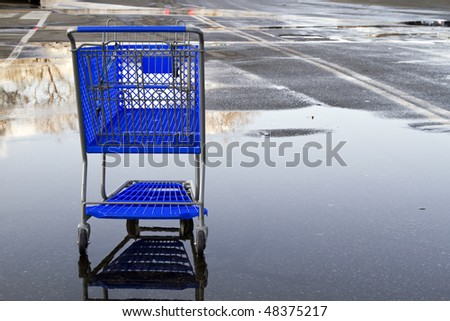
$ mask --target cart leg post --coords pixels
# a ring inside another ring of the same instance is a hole
[[[204,153],[202,153],[199,158],[200,158],[200,162],[195,164],[199,165],[196,169],[198,175],[196,183],[196,188],[198,191],[197,197],[197,201],[200,202],[199,209],[198,225],[195,228],[195,245],[196,253],[198,257],[204,257],[204,251],[206,247],[206,243],[208,235],[208,228],[205,224],[204,205],[204,194],[205,172],[205,162]]]
[[[194,163],[195,167],[195,172],[194,191],[194,197],[196,201],[199,201],[200,179],[201,181],[200,164],[200,155],[196,154],[195,155]]]
[[[105,200],[107,199],[106,186],[106,154],[104,153],[102,153],[102,166],[101,185],[101,195],[104,201]]]
[[[77,242],[79,249],[79,253],[84,256],[87,252],[87,247],[89,243],[90,233],[90,226],[87,222],[88,218],[86,214],[86,203],[85,205],[86,200],[87,168],[87,159],[86,155],[83,159],[82,182],[82,193],[81,197],[82,201],[81,206],[81,222],[78,226],[78,235]]]

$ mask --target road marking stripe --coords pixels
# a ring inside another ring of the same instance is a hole
[[[26,20],[39,20],[43,18],[47,15],[48,11],[31,11],[21,16],[19,19]]]
[[[17,15],[19,14],[17,13],[11,12],[13,13],[0,13],[0,17],[1,19],[12,18],[16,16]]]
[[[363,75],[341,66],[303,53],[295,49],[285,47],[277,46],[257,36],[252,35],[238,29],[232,29],[233,33],[237,34],[243,38],[252,42],[281,53],[288,56],[296,58],[325,70],[335,75],[340,78],[350,82],[378,94],[427,118],[435,120],[450,120],[450,111],[432,104],[426,101],[411,95],[403,91]],[[231,29],[204,16],[195,16],[196,19],[211,26],[227,30]]]
[[[14,60],[18,57],[25,46],[29,40],[36,32],[39,28],[43,26],[46,20],[51,13],[50,11],[41,11],[40,19],[33,29],[29,30],[27,34],[23,37],[14,49],[6,60],[6,62],[10,62]]]

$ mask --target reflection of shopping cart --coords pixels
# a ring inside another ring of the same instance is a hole
[[[198,223],[195,228],[196,254],[202,256],[206,244],[207,228],[204,222],[204,181],[205,161],[204,144],[205,140],[204,111],[204,50],[203,35],[200,29],[182,26],[122,26],[90,27],[86,26],[69,29],[68,34],[72,49],[83,160],[82,193],[82,218],[78,228],[78,241],[80,253],[85,253],[89,242],[90,227],[87,221],[91,217],[127,220],[127,229],[130,234],[139,234],[139,220],[156,219],[174,219],[180,221],[180,232],[192,228],[193,218],[198,217]],[[111,194],[107,194],[105,189],[106,157],[107,153],[145,153],[190,154],[195,155],[195,184],[188,181],[128,181]],[[95,202],[87,201],[87,166],[89,153],[103,154],[101,194],[104,201]]]
[[[128,234],[97,266],[92,269],[87,255],[81,255],[79,262],[79,273],[83,281],[83,300],[136,299],[142,299],[136,295],[147,297],[147,295],[157,296],[163,294],[167,296],[167,290],[177,291],[177,297],[191,289],[195,289],[195,300],[204,300],[204,291],[207,285],[208,272],[205,258],[194,257],[192,265],[182,239],[168,236],[152,237],[140,237],[135,240]],[[97,292],[99,288],[103,290],[101,298]],[[189,240],[192,248],[194,247],[193,240]]]

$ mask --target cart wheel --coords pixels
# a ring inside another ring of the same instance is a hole
[[[78,238],[79,254],[83,256],[85,256],[87,253],[88,241],[88,233],[86,229],[82,228],[81,227],[78,231]]]
[[[206,235],[205,231],[201,230],[198,230],[196,234],[196,239],[195,246],[198,258],[199,257],[204,257],[204,251],[206,247]]]
[[[130,236],[135,237],[139,237],[140,233],[139,226],[139,220],[135,219],[128,219],[126,222],[126,226],[127,232]]]
[[[181,222],[180,223],[179,236],[181,240],[189,239],[192,237],[193,227],[194,226],[193,219],[183,219],[179,221]]]

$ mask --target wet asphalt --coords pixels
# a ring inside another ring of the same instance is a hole
[[[234,1],[161,2],[136,8],[116,8],[113,13],[94,5],[80,9],[66,3],[44,9],[6,5],[0,10],[1,106],[1,188],[1,239],[6,246],[1,249],[0,300],[83,300],[83,286],[76,244],[76,227],[79,222],[79,205],[81,162],[70,57],[65,32],[70,26],[98,24],[114,14],[118,24],[173,24],[179,19],[204,29],[206,42],[207,139],[226,148],[233,142],[259,144],[253,151],[260,161],[256,166],[245,166],[252,159],[237,148],[221,166],[207,168],[206,197],[210,234],[205,258],[209,273],[204,295],[205,300],[449,300],[450,245],[448,208],[449,136],[450,29],[438,22],[448,18],[450,12],[441,6],[392,6],[331,3],[319,1],[296,1],[245,3]],[[126,235],[123,221],[93,220],[89,259],[94,268]],[[107,186],[112,189],[130,177],[171,178],[192,174],[190,170],[171,165],[166,168],[113,168]],[[141,290],[122,289],[111,293],[112,298],[194,299],[193,291]],[[293,143],[283,156],[274,148],[269,155],[276,165],[272,166],[262,145],[268,135],[276,144]],[[340,155],[345,165],[332,158],[329,163],[325,152],[343,142]],[[94,165],[100,162],[94,155],[89,178],[93,186],[100,180]],[[51,12],[24,43],[19,43],[40,21],[43,10]],[[307,161],[304,146],[311,143],[322,148],[312,148]],[[291,167],[296,152],[301,153],[301,162]],[[100,288],[92,286],[91,295],[102,295]],[[128,5],[133,6],[141,2],[129,0]],[[98,195],[93,187],[89,195]]]

